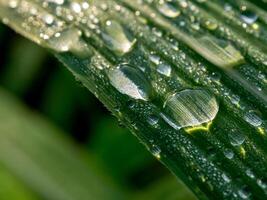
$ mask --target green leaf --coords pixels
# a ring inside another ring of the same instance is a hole
[[[0,176],[1,180],[0,185],[0,193],[1,197],[3,197],[7,199],[11,199],[32,200],[36,200],[38,199],[36,194],[33,193],[29,188],[25,187],[23,183],[19,180],[4,167],[1,164],[0,169]]]
[[[267,106],[266,67],[267,56],[266,51],[266,11],[247,1],[174,1],[148,1],[119,0],[109,1],[101,0],[88,2],[75,0],[56,1],[24,0],[9,1],[0,0],[0,15],[5,23],[29,39],[52,51],[81,82],[104,103],[107,108],[124,124],[128,127],[153,155],[168,167],[176,176],[181,178],[195,193],[201,199],[266,199],[267,195],[266,177],[267,167],[266,111]]]

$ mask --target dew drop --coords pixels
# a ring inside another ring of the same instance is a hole
[[[158,9],[160,13],[167,17],[171,18],[175,18],[179,16],[180,15],[180,11],[170,2],[160,1],[157,6]]]
[[[160,152],[161,154],[161,149],[157,146],[156,145],[152,145],[151,152],[153,155],[154,156],[158,159],[162,158],[161,157]]]
[[[17,8],[18,4],[18,1],[16,0],[10,0],[9,3],[9,7],[15,9],[13,8]]]
[[[248,24],[253,24],[258,18],[258,16],[256,15],[257,14],[249,10],[246,9],[242,11],[240,16],[243,21]]]
[[[180,92],[175,93],[169,96],[165,102],[163,108],[164,108],[165,118],[164,118],[167,123],[171,122],[177,126],[175,127],[180,127],[180,128],[192,126],[196,126],[200,125],[204,123],[210,122],[216,117],[219,107],[218,103],[216,99],[212,94],[205,90],[201,89],[187,89]],[[166,121],[167,118],[170,121]]]
[[[228,183],[232,181],[231,180],[224,172],[222,175],[223,180]]]
[[[258,178],[257,183],[261,188],[266,189],[267,187],[267,179],[259,179]]]
[[[255,178],[255,176],[251,169],[247,169],[246,171],[246,175],[251,178],[253,178],[251,179]]]
[[[242,145],[245,140],[245,136],[241,133],[236,131],[231,131],[228,135],[228,137],[230,141],[230,143],[234,146],[238,146]]]
[[[54,22],[54,18],[51,14],[47,14],[43,16],[43,19],[46,24],[50,25]]]
[[[72,11],[74,11],[76,13],[80,13],[82,9],[79,3],[75,2],[72,2],[70,6]]]
[[[262,120],[255,111],[251,110],[252,111],[247,112],[244,117],[244,118],[247,122],[253,126],[257,127],[261,125],[262,124]]]
[[[213,30],[217,29],[218,25],[218,24],[212,21],[208,20],[206,21],[205,22],[205,27],[209,30]]]
[[[117,21],[113,20],[107,20],[103,26],[102,37],[106,44],[108,48],[114,51],[117,55],[121,56],[131,51],[133,47],[136,42],[136,39],[130,37],[130,35],[126,33],[126,32],[124,29]]]
[[[234,154],[232,150],[228,149],[227,148],[224,152],[225,157],[229,159],[232,159],[234,156]]]
[[[149,55],[149,57],[150,61],[157,65],[161,64],[160,63],[160,59],[161,60],[159,56],[154,54],[153,54]]]
[[[250,194],[250,193],[247,187],[243,187],[242,189],[238,190],[238,194],[242,199],[246,199],[249,198]]]
[[[170,77],[172,69],[170,65],[163,63],[162,63],[158,65],[157,68],[157,72],[159,72],[159,73],[168,77]]]
[[[240,52],[232,45],[226,41],[221,39],[214,38],[212,37],[203,36],[196,40],[196,43],[198,43],[198,46],[193,47],[208,60],[214,64],[222,68],[231,67],[235,66],[244,62],[244,58]]]
[[[111,83],[120,93],[125,94],[135,99],[148,100],[150,99],[152,91],[151,85],[150,84],[144,75],[142,71],[138,68],[134,68],[134,67],[130,65],[125,63],[126,64],[121,64],[115,68],[108,71],[108,76],[111,82]]]
[[[157,125],[159,120],[158,116],[154,115],[150,115],[149,117],[148,115],[147,122],[152,126],[156,126]]]
[[[55,36],[56,37],[51,38],[48,42],[53,49],[59,52],[67,52],[69,51],[75,54],[80,57],[86,57],[91,54],[86,43],[81,39],[81,34],[82,34],[79,29],[73,28],[68,28],[60,33],[56,33]]]

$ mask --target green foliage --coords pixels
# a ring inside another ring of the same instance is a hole
[[[45,3],[39,0],[23,0],[11,5],[8,1],[0,0],[0,15],[4,22],[23,35],[52,51],[55,55],[74,75],[85,86],[102,101],[109,110],[125,125],[129,128],[154,156],[185,182],[200,199],[266,199],[267,192],[266,117],[266,74],[266,37],[267,33],[266,12],[262,9],[248,1],[173,1],[169,2],[120,0],[108,1],[90,1],[89,3],[70,0],[64,3]],[[110,164],[113,160],[103,156],[103,161]],[[98,153],[107,155],[104,149]],[[119,176],[115,169],[113,176]],[[32,10],[37,11],[38,14],[32,14]],[[128,156],[121,154],[123,160]],[[113,163],[112,168],[120,166]],[[98,148],[96,141],[94,148]]]

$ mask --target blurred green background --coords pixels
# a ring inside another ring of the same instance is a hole
[[[191,192],[154,158],[146,150],[131,133],[118,122],[94,96],[78,83],[68,71],[50,54],[45,50],[18,35],[3,25],[0,25],[0,135],[0,199],[9,200],[31,200],[48,199],[54,200],[125,199],[141,199],[188,200],[195,199]]]

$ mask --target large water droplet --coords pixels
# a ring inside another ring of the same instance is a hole
[[[241,54],[236,48],[226,41],[208,36],[203,36],[199,38],[199,39],[195,41],[194,48],[209,61],[216,65],[224,68],[227,67],[231,67],[235,66],[244,62],[244,58]]]
[[[253,126],[257,127],[261,125],[262,124],[262,120],[255,111],[250,111],[246,113],[244,117],[244,118],[247,122]]]
[[[243,21],[248,24],[251,24],[255,22],[258,18],[258,16],[256,15],[257,14],[249,10],[246,9],[242,11],[240,16]]]
[[[130,52],[134,45],[136,41],[136,39],[130,37],[130,35],[126,33],[126,32],[124,29],[117,21],[113,20],[110,20],[106,21],[104,26],[103,27],[102,36],[108,48],[114,51],[117,55],[121,56],[125,54],[126,53]]]
[[[167,17],[171,18],[175,18],[179,16],[180,14],[180,10],[179,12],[178,8],[174,7],[176,6],[174,5],[170,2],[169,2],[161,1],[163,2],[159,2],[157,6],[158,9],[160,13]]]
[[[241,133],[236,131],[231,131],[228,135],[230,142],[233,146],[238,146],[242,145],[245,140],[245,136]]]
[[[112,85],[120,92],[129,96],[135,99],[149,100],[151,96],[152,90],[150,83],[148,81],[141,70],[139,68],[135,68],[132,66],[128,64],[122,64],[117,67],[108,71],[108,76],[110,80]]]
[[[199,89],[187,89],[180,92],[170,95],[167,99],[164,104],[164,111],[165,115],[163,115],[166,122],[172,122],[172,127],[174,123],[178,127],[182,128],[183,127],[195,126],[200,125],[204,123],[210,122],[216,117],[219,107],[218,103],[216,99],[212,94],[205,90]],[[166,121],[167,118],[170,121]],[[170,118],[165,117],[169,116]]]

